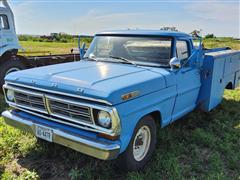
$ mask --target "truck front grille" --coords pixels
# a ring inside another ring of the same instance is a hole
[[[91,113],[90,108],[82,106],[69,103],[63,102],[56,100],[49,99],[48,103],[49,103],[51,114],[54,115],[60,116],[64,118],[70,118],[77,121],[83,121],[92,123],[91,122]]]
[[[38,110],[45,111],[46,113],[46,109],[45,107],[43,97],[20,92],[16,92],[14,93],[15,99],[16,104],[23,106],[24,106]]]
[[[26,91],[19,91],[15,90],[14,92],[15,102],[15,106],[38,112],[50,115],[50,116],[61,119],[63,123],[65,122],[77,124],[81,124],[82,122],[86,123],[91,124],[93,123],[91,111],[91,108],[78,104],[78,102],[64,100],[63,98],[57,98],[43,94]]]

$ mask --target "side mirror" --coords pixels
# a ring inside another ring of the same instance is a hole
[[[81,48],[80,48],[82,59],[85,54],[86,50],[86,45],[87,44],[83,43]]]
[[[86,45],[87,44],[83,43],[81,48],[81,38],[79,35],[78,40],[78,47],[80,55],[80,60],[83,59],[85,52]]]
[[[170,63],[169,63],[172,70],[174,69],[178,69],[181,68],[181,62],[177,57],[173,57],[170,61]]]

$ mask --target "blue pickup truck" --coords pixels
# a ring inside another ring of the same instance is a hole
[[[31,133],[38,138],[63,145],[85,154],[104,160],[117,159],[117,166],[130,170],[140,170],[150,158],[154,151],[157,141],[156,132],[162,130],[156,127],[165,127],[197,108],[204,111],[210,111],[220,103],[225,89],[235,89],[240,83],[240,52],[228,48],[204,49],[200,40],[199,45],[195,47],[193,38],[186,33],[143,30],[128,30],[124,31],[113,31],[96,34],[82,61],[42,67],[10,73],[5,79],[4,90],[6,101],[12,108],[2,113],[7,124]]]

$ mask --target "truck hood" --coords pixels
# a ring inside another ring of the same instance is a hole
[[[8,82],[31,86],[34,87],[77,95],[104,100],[114,105],[123,102],[121,96],[128,93],[138,91],[138,97],[160,90],[166,87],[166,81],[163,74],[166,74],[166,70],[162,69],[162,73],[152,71],[151,68],[135,66],[134,65],[126,64],[103,62],[81,61],[79,62],[74,62],[55,65],[48,66],[26,70],[11,73],[4,79]]]

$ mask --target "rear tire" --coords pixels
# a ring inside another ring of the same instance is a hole
[[[6,75],[12,72],[21,70],[26,69],[25,65],[18,60],[6,60],[6,62],[3,62],[0,66],[1,66],[0,77],[0,93],[2,93],[2,87],[4,84],[4,79]]]
[[[135,129],[131,140],[128,146],[128,147],[124,153],[120,155],[119,159],[117,159],[116,164],[117,168],[124,171],[137,171],[142,169],[150,159],[155,149],[156,141],[156,125],[154,119],[150,116],[146,116],[140,120]]]

